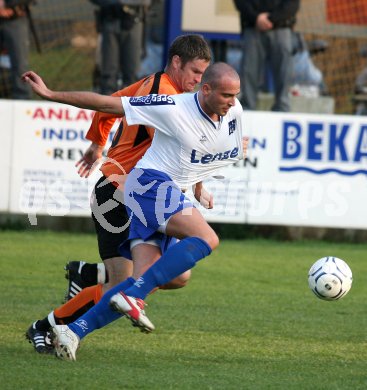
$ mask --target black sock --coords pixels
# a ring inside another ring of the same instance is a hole
[[[38,330],[43,331],[48,331],[51,327],[51,325],[48,320],[48,317],[46,317],[42,320],[38,320],[35,324],[35,328]]]
[[[81,278],[87,283],[91,285],[95,285],[98,284],[98,272],[97,263],[89,264],[91,263],[85,263],[82,268],[81,271]]]

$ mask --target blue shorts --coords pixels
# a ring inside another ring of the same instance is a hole
[[[125,184],[124,197],[124,202],[130,219],[129,236],[127,240],[120,245],[120,254],[125,257],[131,258],[130,251],[130,240],[139,238],[145,241],[152,239],[157,239],[161,241],[161,247],[162,253],[171,245],[177,241],[169,237],[164,234],[157,232],[158,228],[167,221],[170,217],[186,208],[194,207],[191,201],[185,196],[181,190],[171,179],[168,175],[157,170],[147,169],[135,168],[129,174]]]

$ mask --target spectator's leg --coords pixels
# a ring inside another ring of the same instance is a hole
[[[101,94],[109,95],[118,90],[117,79],[118,81],[119,65],[119,34],[120,28],[118,19],[111,20],[102,20],[101,35],[102,40],[101,45]]]
[[[139,22],[134,24],[132,28],[128,30],[121,30],[120,49],[120,65],[122,73],[123,83],[124,86],[130,85],[137,81],[137,75],[140,69],[141,62],[142,58],[143,36],[143,22]]]
[[[265,52],[262,43],[261,34],[254,29],[246,28],[243,35],[243,51],[241,65],[241,89],[242,95],[241,99],[244,109],[255,110],[257,102],[257,97],[259,86],[259,81],[264,72]]]
[[[268,33],[269,43],[268,49],[270,54],[270,63],[273,75],[275,94],[275,100],[271,111],[279,111],[286,112],[290,111],[289,87],[290,89],[293,70],[292,41],[292,36],[290,28],[279,28],[281,29],[276,29]]]
[[[20,18],[8,21],[4,24],[3,29],[5,44],[8,51],[11,63],[11,72],[12,94],[12,99],[31,99],[31,92],[29,86],[21,81],[21,75],[29,69],[28,56],[29,58],[29,38],[28,21],[24,16]]]

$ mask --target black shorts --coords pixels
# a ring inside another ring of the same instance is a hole
[[[128,224],[129,220],[125,206],[122,202],[122,196],[118,189],[114,185],[109,182],[102,186],[98,186],[107,179],[103,176],[95,185],[91,201],[92,217],[94,221],[98,242],[99,253],[102,260],[108,259],[121,256],[118,249],[120,244],[128,238],[129,232],[129,228]],[[107,208],[111,211],[104,212],[102,205],[108,201],[111,205]]]

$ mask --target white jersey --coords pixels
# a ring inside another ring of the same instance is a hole
[[[197,92],[170,96],[166,95],[151,95],[139,97],[121,97],[128,125],[141,124],[155,128],[155,133],[151,146],[135,167],[146,169],[154,169],[166,173],[181,189],[185,189],[211,176],[219,169],[234,163],[243,158],[242,135],[242,106],[236,98],[236,103],[218,123],[213,122],[200,106]]]

